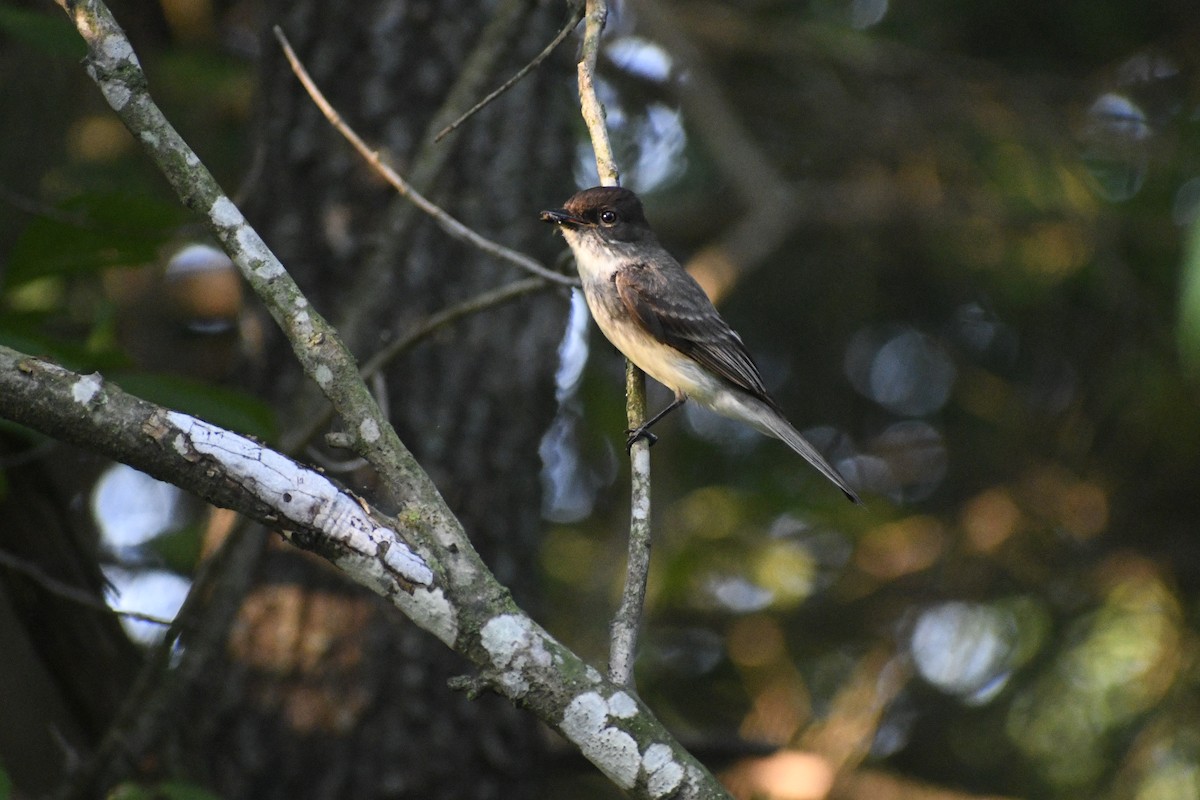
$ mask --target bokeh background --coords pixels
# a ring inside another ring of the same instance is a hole
[[[1192,0],[903,4],[883,0],[619,2],[611,19],[600,84],[626,185],[642,194],[650,221],[741,333],[779,404],[864,494],[866,508],[853,507],[784,446],[691,407],[662,423],[653,453],[654,550],[638,674],[640,695],[743,798],[1200,798],[1200,543],[1200,9]],[[49,4],[0,6],[0,342],[114,376],[130,390],[271,440],[293,424],[251,376],[272,355],[268,326],[81,71],[82,48],[60,11]],[[529,603],[545,626],[598,666],[607,658],[607,622],[621,587],[628,509],[622,360],[589,324],[578,298],[548,295],[555,322],[536,449],[541,472],[510,476],[499,462],[489,481],[536,481],[540,494]],[[262,164],[264,26],[277,21],[271,3],[166,0],[112,6],[134,41],[163,109],[226,186],[253,197]],[[211,512],[170,490],[6,428],[3,492],[10,502],[53,496],[84,529],[96,528],[111,601],[173,615],[205,555]],[[572,122],[558,167],[526,161],[539,189],[506,223],[551,262],[561,245],[538,227],[537,212],[596,180],[582,125]],[[49,706],[35,702],[24,714],[0,715],[0,764],[26,786],[55,786],[62,766],[13,749]],[[549,742],[537,768],[545,797],[616,797],[618,792]],[[539,89],[564,116],[573,103],[572,39],[543,68]],[[55,695],[34,655],[9,661],[9,680]],[[239,793],[188,772],[142,765],[132,773],[177,779],[231,798]],[[514,203],[513,197],[475,194],[462,179],[466,208]],[[559,4],[541,4],[547,32],[563,20]],[[418,27],[423,4],[394,4]],[[522,48],[535,52],[549,37],[529,35]],[[159,627],[128,628],[150,643]],[[652,385],[651,410],[669,398]],[[29,472],[48,457],[48,477]]]

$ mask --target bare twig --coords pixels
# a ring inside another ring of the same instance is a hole
[[[36,564],[0,550],[0,565],[24,575],[52,594],[91,609],[108,612],[131,619],[166,626],[171,625],[171,620],[139,612],[113,609],[99,597],[83,589],[60,580],[48,574]]]
[[[416,191],[407,181],[382,160],[378,152],[371,149],[341,117],[317,87],[298,58],[282,30],[276,25],[274,32],[294,72],[314,102],[331,124],[394,189],[433,219],[449,235],[497,258],[554,283],[571,286],[578,285],[578,280],[550,270],[531,257],[501,245],[480,235]]]
[[[580,2],[572,6],[570,16],[565,25],[548,45],[526,65],[502,85],[482,99],[466,112],[438,132],[434,138],[434,142],[439,142],[467,120],[516,84],[550,55],[573,31],[583,17],[584,4]]]
[[[478,313],[530,293],[548,288],[552,285],[537,277],[517,281],[501,287],[481,293],[431,315],[404,334],[376,352],[360,368],[359,373],[364,379],[377,373],[389,362],[442,328],[472,314]],[[311,416],[305,424],[297,427],[284,438],[281,448],[285,453],[294,453],[313,439],[320,430],[327,425],[333,414],[332,408],[327,407],[323,413]]]
[[[391,342],[373,355],[361,367],[360,372],[365,378],[377,372],[387,363],[401,353],[409,349],[441,328],[465,317],[502,304],[527,294],[548,288],[549,284],[540,278],[528,278],[478,294],[432,315],[401,337]]]
[[[633,669],[637,639],[648,576],[650,540],[650,476],[649,441],[643,438],[634,442],[630,449],[631,465],[631,518],[625,583],[620,604],[610,626],[609,677],[615,682],[632,688],[634,683]],[[595,93],[594,78],[601,38],[608,12],[606,0],[587,0],[585,36],[577,69],[582,116],[587,126],[595,154],[598,174],[602,185],[615,186],[619,184],[619,175],[614,161],[605,123],[605,112]],[[639,368],[627,360],[627,417],[630,431],[641,425],[646,416],[645,377]]]

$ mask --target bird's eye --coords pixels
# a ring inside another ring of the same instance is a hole
[[[607,210],[600,211],[599,218],[602,224],[607,225],[612,225],[616,223],[617,219],[617,215],[614,211],[605,209]]]

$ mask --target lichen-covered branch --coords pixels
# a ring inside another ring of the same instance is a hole
[[[312,308],[286,270],[156,105],[148,92],[148,83],[131,45],[105,5],[97,0],[59,0],[89,47],[85,67],[112,107],[166,177],[184,205],[204,217],[214,235],[285,334],[306,374],[321,388],[344,421],[346,429],[355,433],[354,448],[375,466],[396,499],[421,495],[432,488],[412,457],[387,425],[386,419],[357,375],[356,363],[331,326]]]
[[[674,740],[641,702],[591,668],[528,617],[471,553],[447,551],[444,561],[422,544],[425,525],[442,510],[432,507],[425,516],[412,507],[394,518],[383,514],[318,473],[250,439],[130,395],[97,374],[81,375],[52,363],[0,346],[0,416],[64,441],[129,465],[284,532],[290,541],[331,561],[356,582],[386,597],[417,624],[469,658],[492,688],[531,710],[578,746],[581,753],[632,796],[647,798],[713,798],[725,796],[713,777]]]
[[[0,416],[125,463],[161,479],[179,485],[219,506],[230,508],[282,532],[294,542],[316,551],[372,589],[391,599],[409,615],[422,618],[424,627],[451,645],[456,639],[455,623],[440,589],[432,561],[417,553],[414,536],[322,475],[254,441],[191,416],[157,406],[127,394],[97,374],[80,375],[55,364],[0,346]]]

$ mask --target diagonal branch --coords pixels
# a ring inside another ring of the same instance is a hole
[[[376,374],[388,363],[444,327],[463,318],[502,304],[522,296],[548,288],[550,284],[537,277],[514,282],[480,294],[432,314],[403,335],[395,339],[368,358],[358,372],[365,379]],[[284,437],[282,451],[289,453],[295,453],[329,423],[333,410],[327,407],[324,413],[311,416]]]
[[[610,626],[609,675],[616,683],[634,687],[633,667],[649,571],[649,555],[651,543],[650,514],[650,476],[649,441],[644,438],[634,442],[630,448],[631,468],[631,516],[625,579],[621,602]],[[601,37],[608,14],[607,0],[588,0],[586,8],[586,27],[581,59],[577,68],[582,115],[589,132],[602,185],[614,186],[620,183],[605,123],[605,112],[596,95],[594,78]],[[635,365],[627,360],[626,376],[627,418],[630,431],[640,427],[646,419],[645,374]]]
[[[165,176],[183,204],[203,217],[213,234],[284,333],[305,373],[317,383],[343,420],[347,430],[358,432],[355,442],[357,450],[376,467],[393,497],[422,497],[437,492],[395,434],[357,374],[356,363],[332,327],[311,306],[286,270],[150,97],[145,76],[131,45],[105,5],[99,0],[59,0],[88,46],[85,67],[112,107]]]
[[[410,507],[396,517],[387,516],[318,473],[245,437],[131,396],[96,375],[82,375],[0,345],[0,417],[130,465],[286,533],[287,540],[334,563],[353,580],[385,597],[415,622],[475,663],[492,689],[527,708],[566,737],[616,784],[637,798],[718,798],[726,796],[713,777],[675,741],[643,704],[619,685],[606,680],[517,608],[509,593],[468,553],[446,551],[444,560],[430,555],[420,542],[440,509]]]
[[[434,138],[434,142],[439,142],[473,116],[515,85],[553,53],[556,48],[568,37],[583,17],[584,7],[582,1],[572,6],[568,20],[551,42],[536,56],[507,81],[485,97],[437,133]]]
[[[393,169],[383,161],[378,152],[371,149],[341,117],[316,86],[295,53],[281,29],[276,25],[274,32],[294,72],[314,102],[330,123],[381,176],[399,193],[432,218],[449,235],[495,257],[551,282],[569,286],[578,285],[577,280],[548,269],[532,258],[488,239],[477,233],[418,192]]]

